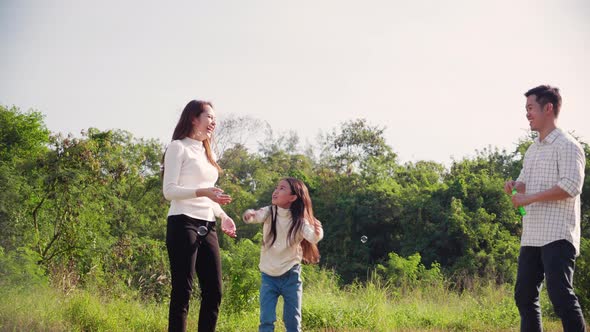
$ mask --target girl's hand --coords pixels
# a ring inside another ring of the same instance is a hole
[[[244,212],[243,217],[244,222],[248,222],[254,218],[256,213],[255,210],[251,209],[249,209]]]
[[[237,237],[236,231],[236,227],[234,222],[233,219],[228,216],[224,214],[221,219],[221,228],[224,233],[233,238]]]
[[[315,222],[313,224],[314,229],[316,234],[319,234],[322,229],[322,225],[320,221],[316,219],[315,218]]]
[[[311,222],[310,222],[306,219],[305,221],[307,225],[311,226],[316,234],[320,234],[320,233],[322,230],[322,226],[321,222],[317,219],[315,219]]]
[[[205,188],[197,189],[196,192],[196,196],[199,197],[204,196],[221,205],[224,205],[230,203],[232,199],[230,195],[224,194],[222,189],[214,187],[209,187],[211,188]]]

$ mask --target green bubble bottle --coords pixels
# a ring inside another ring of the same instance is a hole
[[[521,216],[525,216],[526,215],[526,211],[523,206],[519,206],[521,207],[518,207],[518,210]],[[512,193],[512,195],[515,195],[517,192],[516,188],[513,188]]]

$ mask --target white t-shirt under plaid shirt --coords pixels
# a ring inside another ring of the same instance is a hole
[[[524,156],[523,168],[517,180],[526,184],[526,194],[533,194],[547,190],[556,185],[572,196],[562,200],[538,202],[525,206],[527,214],[523,218],[523,230],[521,240],[521,246],[530,246],[539,247],[558,240],[564,239],[572,243],[576,250],[576,257],[580,253],[580,216],[581,210],[580,196],[584,180],[585,158],[584,152],[580,144],[568,134],[557,127],[541,141],[537,137]]]

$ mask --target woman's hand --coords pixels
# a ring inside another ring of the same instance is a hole
[[[224,205],[230,203],[232,199],[230,195],[224,194],[222,189],[214,187],[209,187],[211,188],[205,188],[197,189],[195,193],[197,197],[207,197],[213,201],[221,205]]]
[[[234,222],[232,218],[231,218],[225,214],[223,214],[221,218],[221,228],[224,233],[233,238],[237,237],[236,231],[236,227]]]

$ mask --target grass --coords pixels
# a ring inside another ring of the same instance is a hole
[[[308,280],[303,294],[303,331],[348,331],[352,332],[369,331],[517,331],[519,322],[518,313],[513,303],[511,286],[481,285],[461,293],[448,290],[440,286],[428,286],[412,289],[397,288],[379,281],[372,281],[365,284],[358,283],[342,288],[338,287],[336,281],[325,275],[313,280]],[[45,286],[37,286],[33,288],[9,287],[5,285],[0,290],[0,331],[166,331],[167,304],[145,303],[130,297],[104,298],[84,290],[78,290],[65,294]],[[257,330],[259,310],[257,306],[239,313],[225,311],[222,304],[218,326],[220,332]],[[545,331],[561,331],[561,323],[549,314],[544,312]],[[188,330],[197,330],[198,302],[193,301],[189,316]],[[279,301],[277,331],[285,331],[280,317],[282,306]],[[545,294],[542,308],[550,308]]]
[[[166,323],[166,307],[154,304],[148,304],[126,299],[116,299],[104,300],[86,291],[74,291],[67,295],[44,286],[36,286],[30,289],[25,289],[18,287],[9,289],[4,286],[0,291],[0,296],[3,300],[0,305],[0,331],[162,331]]]

